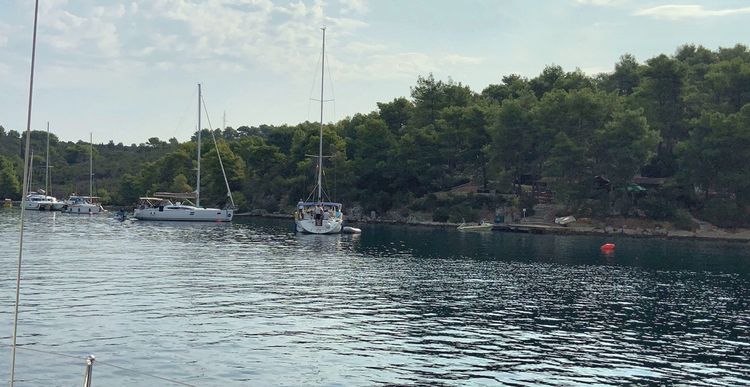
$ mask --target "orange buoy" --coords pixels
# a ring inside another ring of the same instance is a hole
[[[614,243],[604,243],[600,248],[600,250],[604,253],[610,253],[614,252],[615,248],[616,247]]]

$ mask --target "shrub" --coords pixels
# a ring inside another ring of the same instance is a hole
[[[457,205],[450,208],[449,217],[450,222],[458,223],[463,221],[470,222],[476,221],[479,215],[478,211],[464,204],[465,205]]]
[[[433,212],[433,221],[438,222],[447,222],[450,214],[448,209],[443,207],[437,207]]]
[[[673,221],[673,225],[678,229],[683,230],[693,231],[697,230],[699,226],[693,219],[691,215],[687,210],[683,209],[678,209],[676,212],[675,217]]]
[[[720,227],[736,228],[745,225],[745,220],[742,212],[735,200],[724,198],[714,198],[707,201],[701,213],[703,218],[708,221]]]
[[[661,196],[652,194],[648,194],[638,201],[638,207],[650,218],[656,220],[667,220],[676,218],[677,206],[671,201]]]
[[[435,194],[430,193],[430,194],[412,201],[414,202],[408,207],[415,211],[428,211],[434,209],[438,203],[438,200]]]

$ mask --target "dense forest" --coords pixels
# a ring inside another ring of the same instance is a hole
[[[610,73],[589,76],[578,70],[567,72],[559,66],[549,65],[534,79],[511,74],[478,92],[452,80],[436,80],[431,74],[417,79],[409,96],[377,104],[378,110],[324,125],[325,184],[332,199],[346,203],[351,212],[387,214],[403,218],[420,214],[437,221],[475,219],[500,209],[532,208],[538,202],[557,203],[561,213],[585,217],[619,216],[669,220],[685,228],[692,227],[692,215],[725,227],[747,226],[750,210],[750,53],[746,45],[710,50],[701,46],[684,45],[673,55],[660,55],[640,63],[631,55],[623,55]],[[210,140],[212,132],[204,128],[202,193],[205,203],[225,204],[225,186],[216,157],[219,149],[236,202],[241,210],[290,211],[298,200],[306,198],[315,183],[315,159],[306,156],[317,153],[319,124],[309,122],[293,125],[213,129],[218,147]],[[112,205],[132,205],[139,196],[158,191],[188,191],[194,189],[196,142],[163,141],[155,137],[142,144],[94,144],[95,192]],[[88,191],[89,146],[84,142],[63,142],[52,136],[50,147],[52,192],[59,196]],[[19,198],[23,155],[19,131],[0,128],[0,197]],[[43,185],[46,132],[33,131],[34,189]]]

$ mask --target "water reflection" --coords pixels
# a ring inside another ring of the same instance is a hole
[[[199,385],[412,384],[424,385],[485,384],[533,385],[552,384],[679,384],[742,385],[750,383],[750,321],[748,264],[750,255],[737,244],[492,233],[460,233],[453,230],[367,225],[361,235],[295,235],[290,221],[239,218],[232,224],[205,224],[117,221],[106,217],[82,217],[36,213],[30,216],[22,298],[21,343],[72,354],[94,353],[102,360]],[[80,366],[35,359],[24,362],[20,375],[35,385],[59,385],[64,374],[80,375]],[[13,274],[17,232],[13,212],[0,212],[0,270]],[[113,386],[153,384],[153,380],[102,366],[96,369],[97,377]],[[12,319],[12,275],[0,276],[0,315],[7,327]],[[599,245],[610,240],[619,246],[612,256],[601,255]],[[0,359],[0,372],[7,369],[8,356]]]

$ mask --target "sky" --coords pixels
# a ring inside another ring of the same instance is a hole
[[[46,130],[46,122],[60,139],[68,141],[87,140],[91,132],[96,143],[143,143],[149,138],[188,140],[197,126],[197,84],[201,82],[211,127],[295,124],[308,120],[318,122],[320,85],[321,27],[326,26],[326,50],[325,101],[324,120],[331,123],[352,115],[377,110],[377,103],[408,96],[418,77],[433,74],[436,79],[459,82],[478,92],[512,73],[534,78],[548,65],[556,64],[571,72],[577,68],[591,75],[612,71],[621,54],[630,53],[641,63],[661,53],[672,55],[682,44],[696,44],[712,49],[750,43],[750,2],[734,0],[695,1],[603,0],[286,0],[41,0],[37,44],[31,129]],[[33,21],[33,0],[0,0],[0,126],[22,132],[26,127]],[[209,127],[204,113],[202,127]]]

